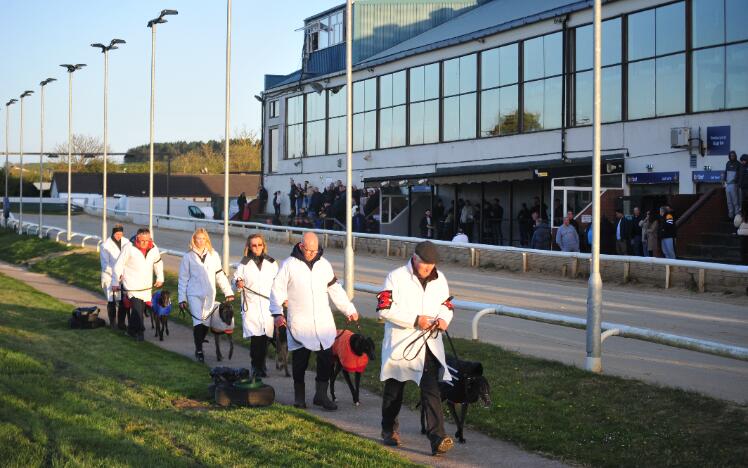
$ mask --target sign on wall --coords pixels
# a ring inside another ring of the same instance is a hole
[[[707,151],[709,155],[728,155],[730,148],[730,126],[715,126],[713,127],[707,127]]]
[[[713,183],[720,183],[724,181],[724,171],[692,171],[692,179],[694,182]]]
[[[626,175],[627,183],[630,184],[661,184],[678,183],[679,179],[679,172],[647,172],[645,173],[634,173]]]

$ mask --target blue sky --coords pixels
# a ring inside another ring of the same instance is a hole
[[[24,100],[24,151],[38,151],[40,115],[39,82],[51,76],[59,80],[45,87],[45,150],[67,141],[68,75],[59,63],[87,63],[87,67],[73,75],[73,132],[101,137],[103,133],[103,55],[91,43],[107,43],[113,38],[125,39],[127,44],[109,54],[109,145],[113,152],[123,152],[133,146],[147,143],[149,133],[150,57],[151,35],[145,24],[163,9],[178,9],[178,16],[168,17],[169,22],[158,26],[156,44],[156,108],[155,141],[222,139],[224,132],[226,2],[219,0],[134,0],[122,1],[100,0],[1,0],[0,15],[4,20],[0,33],[0,96],[2,100],[0,136],[0,151],[5,149],[5,103],[28,89],[36,91],[34,95]],[[302,19],[344,2],[340,0],[283,0],[279,1],[233,0],[232,25],[231,128],[254,130],[260,134],[260,106],[253,96],[262,90],[264,74],[287,74],[301,67],[302,32],[294,30],[304,25]],[[9,151],[17,151],[19,144],[19,105],[11,106]]]

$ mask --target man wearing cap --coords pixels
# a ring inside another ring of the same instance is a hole
[[[382,409],[382,437],[385,445],[400,446],[398,415],[402,404],[404,386],[407,381],[412,381],[419,385],[421,392],[420,403],[426,417],[426,434],[429,439],[433,456],[443,454],[452,448],[454,442],[445,433],[439,386],[440,381],[451,381],[452,377],[447,366],[441,332],[446,331],[453,316],[453,308],[446,277],[435,268],[439,258],[436,245],[429,241],[423,241],[416,246],[415,253],[407,264],[392,271],[386,277],[383,290],[377,296],[378,301],[377,310],[379,316],[385,323],[380,380],[384,381]]]
[[[109,324],[112,329],[118,328],[121,330],[126,330],[126,319],[127,311],[122,301],[121,293],[115,293],[112,289],[112,275],[114,270],[114,266],[120,254],[124,247],[130,244],[129,240],[123,237],[123,227],[120,223],[113,227],[111,236],[104,241],[100,249],[101,277],[101,285],[104,290],[107,300],[107,308]]]

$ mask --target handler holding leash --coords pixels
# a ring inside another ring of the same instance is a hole
[[[125,245],[114,266],[114,274],[112,278],[112,292],[120,291],[120,284],[131,303],[131,309],[128,322],[128,329],[127,333],[138,341],[143,341],[145,328],[143,323],[143,319],[146,303],[151,300],[151,287],[160,288],[163,284],[164,279],[163,270],[163,263],[158,249],[152,241],[150,231],[146,228],[142,228],[137,231],[134,244]],[[154,273],[157,281],[153,283]]]
[[[445,331],[454,316],[446,277],[434,267],[439,259],[435,244],[426,240],[416,246],[415,253],[407,264],[389,273],[384,284],[384,290],[378,294],[377,312],[385,322],[380,380],[384,381],[382,409],[382,436],[384,445],[400,446],[398,415],[401,408],[405,383],[411,380],[420,386],[421,394],[420,402],[426,415],[426,434],[429,439],[433,456],[442,454],[453,448],[453,440],[445,434],[439,386],[439,381],[451,381],[452,377],[446,364],[445,354],[440,331]]]
[[[336,336],[336,327],[329,304],[329,298],[341,312],[351,321],[358,321],[358,313],[338,281],[329,262],[322,257],[323,251],[319,248],[317,235],[308,231],[303,236],[302,241],[294,247],[290,257],[284,261],[273,283],[270,298],[270,312],[275,318],[275,325],[279,327],[286,325],[288,334],[288,348],[292,353],[292,360],[295,400],[294,406],[306,409],[304,376],[311,352],[315,352],[317,359],[316,390],[313,403],[329,411],[337,410],[337,405],[328,398],[328,387],[334,364],[331,349]],[[287,302],[287,324],[283,314],[283,302]]]
[[[117,223],[112,230],[111,237],[106,239],[101,246],[100,251],[101,275],[101,284],[107,298],[107,308],[109,324],[112,329],[118,328],[121,330],[126,330],[126,316],[128,312],[123,303],[121,293],[115,293],[112,289],[112,276],[115,264],[124,247],[130,245],[130,241],[123,237],[123,226]]]
[[[247,239],[244,251],[244,255],[233,276],[234,282],[241,295],[242,303],[241,307],[242,317],[243,338],[250,338],[250,352],[252,375],[259,377],[267,377],[266,356],[268,341],[273,335],[273,318],[270,312],[270,302],[269,298],[274,279],[279,271],[278,263],[271,257],[267,255],[267,249],[264,237],[260,234],[252,234]]]
[[[227,301],[234,301],[233,291],[226,275],[222,268],[221,260],[218,254],[213,248],[207,232],[204,228],[199,228],[193,233],[189,246],[190,250],[184,255],[180,264],[178,283],[178,298],[180,310],[184,311],[188,307],[193,319],[193,334],[195,346],[195,357],[200,362],[204,362],[204,356],[202,348],[203,342],[209,330],[211,315],[215,312],[216,282],[221,289]]]

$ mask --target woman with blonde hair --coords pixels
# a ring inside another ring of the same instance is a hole
[[[267,371],[265,363],[268,340],[272,338],[274,329],[273,318],[269,310],[270,304],[269,297],[273,282],[279,268],[276,260],[267,255],[267,248],[265,240],[261,234],[256,233],[250,235],[246,242],[243,258],[239,264],[233,276],[234,283],[241,295],[241,302],[243,337],[250,339],[250,352],[252,375],[259,377],[267,377]]]
[[[222,268],[221,260],[218,254],[212,247],[208,233],[204,228],[198,228],[192,235],[188,251],[184,256],[181,262],[179,271],[178,292],[179,308],[184,311],[188,306],[193,319],[193,335],[196,349],[195,356],[198,361],[204,362],[202,344],[209,330],[210,317],[215,305],[216,285],[220,287],[227,301],[234,301],[233,291],[226,275]]]

